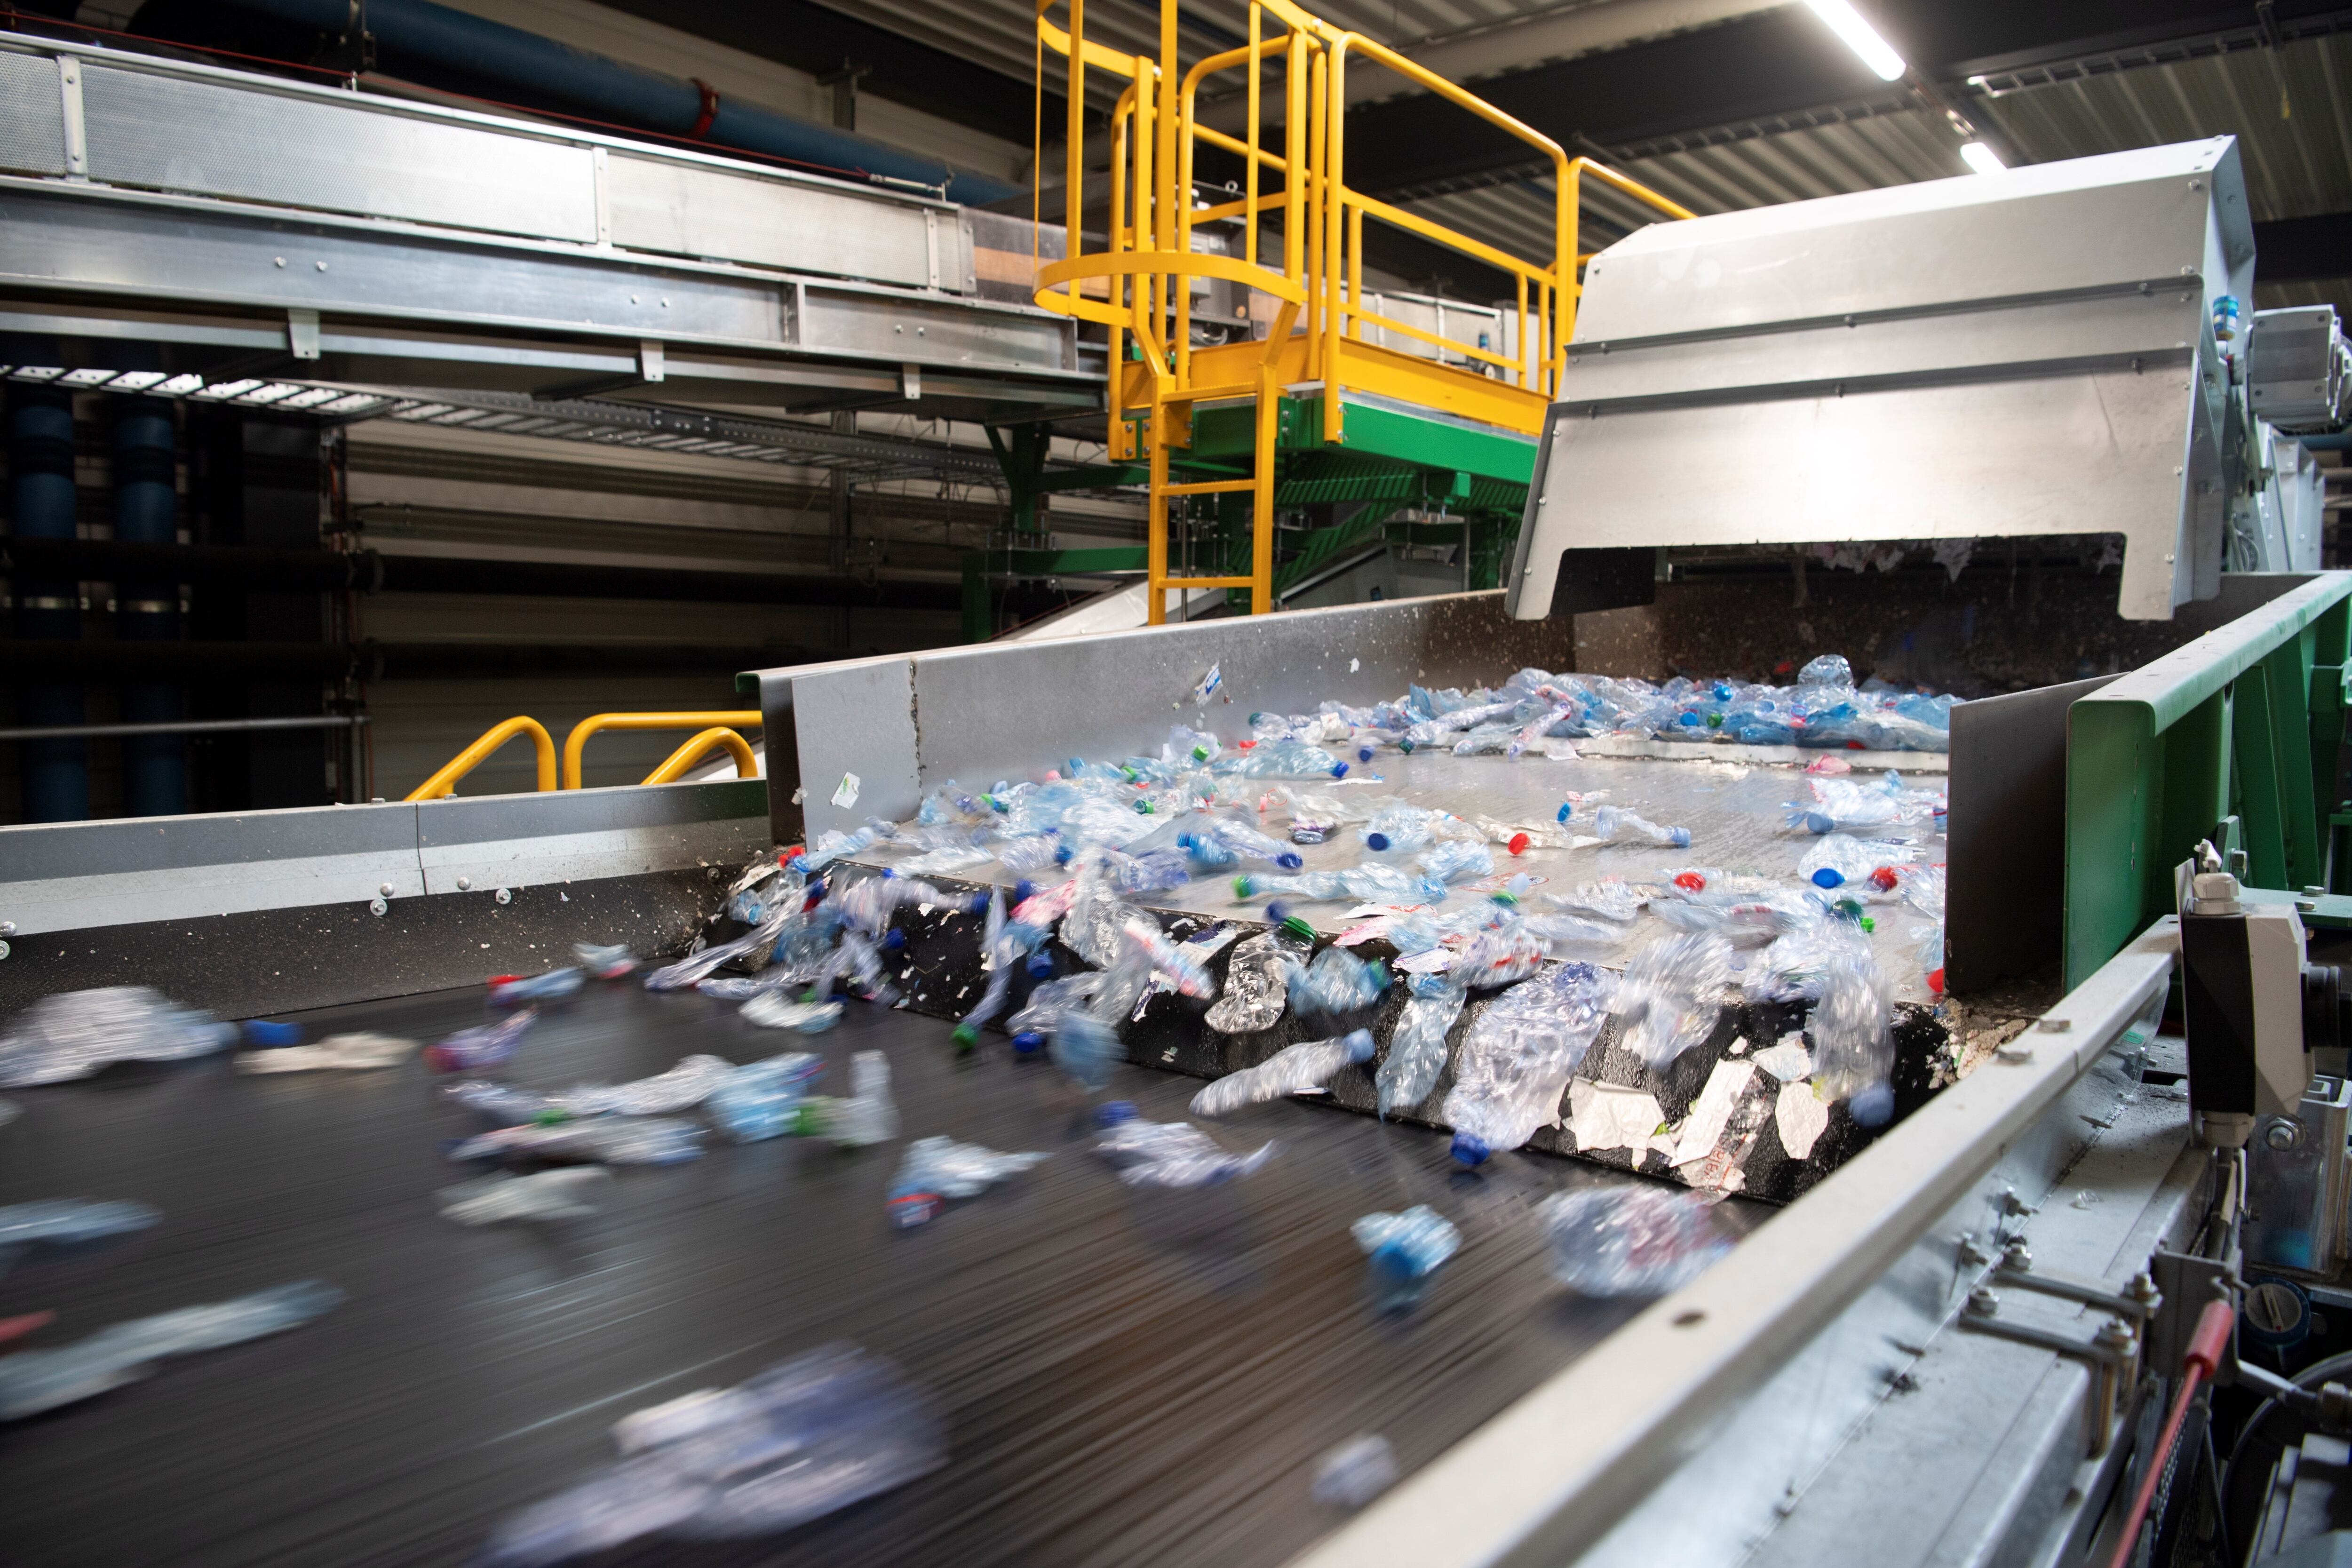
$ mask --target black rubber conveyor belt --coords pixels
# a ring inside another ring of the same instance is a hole
[[[87,1082],[18,1091],[25,1115],[0,1133],[0,1204],[64,1196],[142,1199],[165,1211],[157,1228],[72,1252],[38,1251],[0,1278],[0,1315],[55,1309],[37,1344],[63,1344],[129,1318],[319,1277],[349,1293],[325,1319],[270,1339],[165,1363],[152,1378],[0,1431],[0,1559],[14,1566],[465,1563],[502,1514],[564,1488],[609,1458],[614,1419],[698,1388],[724,1386],[825,1342],[850,1341],[894,1360],[946,1410],[948,1469],[781,1537],[726,1544],[650,1541],[589,1561],[600,1564],[1279,1564],[1338,1521],[1307,1495],[1318,1457],[1360,1431],[1384,1434],[1410,1472],[1598,1341],[1639,1305],[1575,1299],[1549,1279],[1530,1206],[1552,1190],[1639,1180],[1539,1155],[1500,1156],[1476,1175],[1454,1171],[1444,1134],[1303,1103],[1274,1104],[1212,1126],[1234,1147],[1278,1137],[1284,1150],[1257,1175],[1206,1193],[1131,1193],[1091,1153],[1083,1102],[1047,1065],[1012,1058],[1001,1040],[959,1061],[942,1022],[851,1004],[840,1027],[814,1040],[755,1029],[707,997],[647,994],[630,981],[551,1005],[502,1077],[541,1089],[646,1076],[697,1050],[740,1060],[811,1046],[829,1060],[820,1089],[844,1094],[853,1048],[888,1053],[906,1138],[853,1153],[808,1138],[736,1147],[715,1136],[699,1162],[617,1172],[600,1216],[556,1228],[466,1228],[438,1217],[431,1194],[476,1173],[447,1162],[444,1145],[477,1123],[440,1100],[420,1062],[381,1072],[241,1076],[228,1059],[116,1068]],[[914,1232],[888,1226],[884,1188],[909,1138],[935,1133],[1053,1158]],[[1376,1313],[1349,1222],[1425,1201],[1463,1227],[1465,1246],[1411,1316]],[[468,989],[312,1014],[312,1036],[362,1026],[429,1041],[485,1018],[481,992]],[[1180,1120],[1201,1080],[1123,1067],[1111,1089],[1154,1120]],[[1723,1213],[1742,1229],[1762,1211],[1735,1201]]]

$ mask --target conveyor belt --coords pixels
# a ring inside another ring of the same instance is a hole
[[[329,1318],[277,1338],[167,1363],[153,1379],[0,1432],[0,1534],[9,1563],[406,1564],[467,1562],[501,1514],[562,1487],[610,1456],[606,1429],[620,1415],[839,1339],[894,1358],[946,1407],[953,1458],[945,1472],[787,1536],[737,1545],[646,1544],[610,1563],[1279,1563],[1337,1521],[1307,1496],[1317,1457],[1360,1430],[1387,1435],[1407,1469],[1421,1465],[1622,1322],[1635,1305],[1572,1299],[1549,1279],[1529,1207],[1549,1191],[1638,1179],[1535,1154],[1500,1156],[1475,1176],[1451,1167],[1442,1134],[1301,1103],[1269,1106],[1222,1124],[1228,1142],[1279,1137],[1284,1152],[1255,1178],[1210,1193],[1132,1194],[1088,1152],[1083,1102],[1047,1066],[1013,1060],[1000,1043],[959,1062],[940,1021],[852,1005],[841,1027],[818,1039],[838,1091],[850,1049],[887,1051],[907,1131],[1053,1152],[1045,1165],[908,1234],[887,1227],[882,1195],[902,1144],[847,1153],[807,1139],[726,1146],[688,1165],[619,1173],[603,1215],[563,1231],[467,1230],[436,1217],[430,1194],[463,1176],[440,1148],[471,1123],[437,1100],[421,1065],[374,1074],[243,1078],[225,1060],[113,1070],[90,1082],[21,1091],[25,1115],[0,1133],[0,1203],[63,1195],[141,1198],[166,1211],[158,1229],[70,1256],[43,1252],[0,1279],[0,1314],[56,1309],[38,1343],[62,1344],[119,1320],[315,1276],[350,1293]],[[649,1074],[696,1050],[744,1060],[803,1043],[741,1024],[730,1005],[618,985],[557,1005],[526,1042],[509,1077],[541,1089]],[[1347,1225],[1362,1213],[1429,1202],[1464,1227],[1465,1247],[1410,1318],[1376,1315]],[[483,1016],[470,989],[312,1014],[313,1033],[362,1026],[430,1040]],[[1199,1079],[1122,1067],[1111,1089],[1158,1120],[1179,1119]],[[1767,1211],[1734,1200],[1719,1213],[1742,1231]]]

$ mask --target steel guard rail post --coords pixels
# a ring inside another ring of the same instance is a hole
[[[2238,817],[2249,886],[2294,891],[2352,881],[2352,869],[2331,854],[2332,817],[2340,812],[2340,750],[2345,738],[2347,642],[2352,634],[2352,572],[2328,572],[2073,703],[2068,714],[2063,965],[2066,984],[2075,985],[2116,952],[2145,922],[2173,910],[2173,869],[2231,816]]]
[[[573,791],[582,787],[584,748],[591,736],[606,730],[634,731],[698,730],[709,727],[758,728],[763,720],[757,710],[667,712],[616,712],[593,715],[579,721],[567,736],[563,754],[563,787]]]
[[[538,792],[554,791],[557,786],[556,753],[551,735],[535,719],[519,715],[492,727],[404,798],[408,801],[435,800],[454,794],[456,784],[516,734],[529,734],[536,752]]]

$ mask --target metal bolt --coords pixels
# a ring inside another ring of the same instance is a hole
[[[372,914],[381,918],[388,913],[388,903],[383,898],[380,897],[372,900],[369,907]]]
[[[2032,1256],[2023,1239],[2013,1239],[2005,1247],[2002,1258],[2003,1266],[2011,1271],[2021,1273],[2031,1272],[2032,1266]]]
[[[1969,1315],[1979,1318],[1990,1318],[1997,1315],[2000,1309],[2000,1295],[1990,1288],[1980,1286],[1970,1291],[1966,1303],[1965,1310]]]
[[[2276,1152],[2290,1152],[2299,1146],[2303,1136],[2303,1130],[2299,1121],[2285,1118],[2273,1118],[2264,1130],[2264,1142],[2269,1148]]]
[[[495,891],[494,898],[496,902],[500,905],[506,905],[510,903],[512,900],[512,893],[510,889],[501,887]]]
[[[2030,1215],[2039,1212],[2036,1206],[2026,1203],[2017,1194],[2013,1188],[2004,1186],[1996,1197],[2003,1215]]]
[[[2133,1300],[2144,1303],[2153,1302],[2160,1299],[2159,1291],[2150,1273],[2143,1269],[2135,1275],[2126,1288],[2126,1295]]]
[[[469,890],[471,886],[470,878],[466,876],[459,876],[456,880],[456,886],[460,890]]]
[[[9,943],[5,941],[0,941],[0,961],[4,961],[9,956],[12,950]]]
[[[2119,1316],[2109,1318],[2094,1335],[2094,1343],[2100,1348],[2118,1352],[2128,1351],[2136,1340],[2136,1333],[2130,1322]]]
[[[1962,1238],[1958,1250],[1959,1260],[1966,1266],[1980,1266],[1992,1260],[1992,1255],[1985,1251],[1976,1241],[1972,1235]]]
[[[389,881],[380,885],[380,894],[387,899],[394,893],[394,885]]]
[[[0,920],[0,936],[12,936],[16,934],[17,929],[16,922],[9,921]]]

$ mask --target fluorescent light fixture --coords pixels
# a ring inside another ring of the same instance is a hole
[[[1891,47],[1847,0],[1805,0],[1810,8],[1833,32],[1883,80],[1894,81],[1905,76],[1908,68],[1900,56]]]
[[[1977,174],[1989,174],[2004,171],[2007,167],[1997,153],[1982,142],[1970,142],[1961,145],[1959,152],[1961,157]]]

